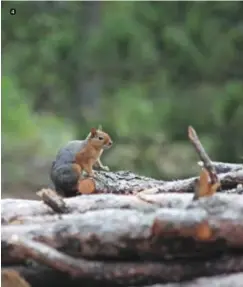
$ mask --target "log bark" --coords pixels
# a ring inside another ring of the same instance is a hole
[[[220,205],[215,208],[210,208],[210,204],[206,204],[207,208],[203,207],[203,202],[199,209],[198,204],[192,205],[187,209],[174,209],[158,208],[157,211],[145,213],[134,210],[121,210],[111,209],[99,211],[86,212],[85,214],[77,214],[53,216],[50,221],[33,224],[26,224],[2,226],[2,262],[11,262],[15,263],[15,251],[8,247],[8,239],[14,234],[18,235],[41,242],[45,242],[48,245],[61,250],[78,257],[97,258],[124,258],[128,259],[135,258],[151,259],[203,257],[203,256],[238,248],[238,252],[243,251],[243,213],[242,202],[240,202],[238,208],[226,209],[224,205]],[[204,202],[210,202],[205,199],[200,199]],[[215,203],[212,201],[211,206]]]
[[[74,287],[84,286],[91,287],[97,287],[104,286],[104,283],[101,281],[96,282],[93,280],[85,280],[81,278],[71,278],[68,274],[58,271],[52,269],[43,265],[39,265],[38,267],[27,266],[20,266],[2,267],[2,287],[20,287],[15,281],[19,282],[19,278],[16,278],[16,273],[21,279],[25,281],[32,286],[39,287],[51,287],[55,286],[62,287],[67,287],[65,286]],[[242,287],[243,277],[243,272],[240,272],[227,275],[210,276],[206,277],[200,277],[196,279],[188,280],[184,282],[172,283],[160,283],[152,285],[144,285],[144,287],[209,287]],[[119,284],[105,282],[105,286],[111,287],[122,286]],[[137,285],[131,285],[128,287],[134,287]],[[193,265],[191,270],[194,270]],[[22,287],[27,287],[22,285]],[[167,265],[164,267],[167,268]]]
[[[187,179],[168,181],[158,180],[144,176],[140,176],[131,172],[125,171],[114,172],[96,171],[96,175],[95,178],[87,178],[82,180],[79,184],[79,188],[82,192],[82,194],[100,193],[105,194],[103,193],[121,194],[126,195],[131,194],[135,194],[144,190],[154,188],[154,192],[160,193],[171,192],[194,192],[195,183],[198,177],[194,177]],[[231,171],[227,173],[223,173],[218,176],[221,182],[221,191],[229,189],[236,188],[238,184],[243,184],[243,167],[242,169]]]
[[[233,193],[231,189],[228,194],[219,193],[209,198],[203,198],[197,201],[192,202],[193,195],[189,193],[169,193],[153,194],[153,190],[148,190],[148,193],[142,192],[137,195],[124,196],[124,195],[105,194],[85,195],[64,199],[65,209],[69,211],[69,214],[79,214],[97,210],[111,209],[127,209],[140,211],[146,213],[156,211],[159,207],[183,209],[188,208],[192,206],[207,209],[211,208],[214,211],[220,207],[226,211],[229,210],[241,210],[243,207],[243,203],[241,191],[243,195],[243,188],[240,188]],[[52,221],[59,217],[55,212],[55,211],[41,201],[16,199],[3,199],[1,202],[1,214],[2,224],[9,224],[34,223]],[[53,218],[52,215],[56,215]]]
[[[92,277],[90,280],[81,278],[72,278],[66,273],[54,270],[46,266],[42,265],[30,266],[16,265],[14,266],[1,268],[2,278],[2,287],[28,287],[24,285],[17,285],[20,279],[26,281],[26,283],[36,287],[54,287],[52,286],[65,287],[67,286],[72,287],[84,286],[91,287],[98,287],[103,286],[112,287],[121,286],[122,284],[109,283],[101,280],[95,281]],[[243,277],[243,272],[239,272],[226,275],[210,275],[204,270],[203,274],[209,277],[201,277],[201,274],[198,270],[195,275],[191,273],[195,270],[194,266],[195,266],[193,261],[192,263],[187,265],[187,280],[183,283],[183,276],[180,277],[181,281],[177,283],[159,283],[151,285],[142,285],[145,287],[216,287],[242,287]],[[182,270],[184,267],[183,261],[179,263],[168,266],[168,264],[164,264],[163,274],[165,274],[169,269],[175,273],[177,273],[176,269],[178,265]],[[212,271],[216,265],[217,260],[213,260],[213,265],[210,261],[211,269]],[[229,273],[229,268],[225,268],[224,271]],[[133,284],[128,287],[134,287],[137,286]],[[227,266],[229,261],[225,260]],[[197,262],[197,267],[199,267],[199,262]],[[20,278],[16,278],[16,273]],[[235,272],[232,268],[231,272]],[[189,278],[196,278],[191,280]],[[214,272],[218,273],[218,270]],[[199,277],[197,278],[197,273]]]
[[[195,177],[187,179],[173,181],[171,182],[166,182],[161,186],[155,186],[154,191],[154,193],[176,192],[194,192],[194,187],[195,183],[198,178],[199,177]],[[236,188],[238,184],[242,184],[243,182],[243,169],[241,169],[237,171],[220,174],[218,176],[221,183],[221,191],[230,189],[235,188]]]
[[[21,238],[15,236],[11,241],[18,253],[19,258],[28,258],[33,259],[40,263],[44,264],[50,267],[54,270],[62,271],[86,286],[87,281],[89,282],[97,282],[105,284],[113,283],[114,285],[127,286],[131,284],[134,286],[142,286],[146,284],[151,284],[167,282],[175,282],[192,279],[196,277],[200,274],[202,276],[211,276],[219,273],[232,272],[239,272],[243,271],[243,255],[234,256],[224,255],[213,259],[201,261],[200,260],[187,262],[182,260],[177,262],[114,262],[92,261],[81,259],[75,259],[43,244]]]
[[[2,251],[2,280],[4,287],[34,287],[54,285],[63,286],[141,286],[159,283],[161,287],[194,286],[206,287],[210,279],[210,286],[223,279],[214,275],[243,271],[243,165],[214,162],[210,162],[208,169],[213,168],[216,172],[222,187],[215,195],[192,201],[195,184],[197,177],[173,181],[163,181],[137,175],[130,172],[98,172],[96,180],[86,178],[83,182],[84,193],[88,192],[87,187],[95,187],[94,193],[103,194],[82,195],[72,198],[61,198],[54,193],[46,190],[39,193],[43,201],[11,199],[1,200],[1,213],[2,227],[1,231]],[[192,280],[200,276],[214,276],[211,278]],[[238,284],[239,279],[234,279],[232,284]],[[181,281],[194,280],[190,282],[171,283]],[[205,156],[201,156],[206,163]]]
[[[229,275],[224,275],[200,278],[185,282],[175,283],[162,284],[158,284],[146,286],[144,287],[210,287],[242,287],[243,277],[243,272],[233,274]],[[134,286],[129,286],[132,287]]]
[[[211,162],[211,163],[214,167],[217,173],[217,174],[231,172],[231,171],[235,171],[239,170],[243,168],[243,164],[235,163],[229,163],[214,161],[215,162]],[[199,161],[198,164],[200,167],[204,166],[203,162],[201,161]]]

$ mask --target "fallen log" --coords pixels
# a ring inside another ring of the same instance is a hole
[[[194,192],[194,186],[196,181],[199,177],[194,177],[187,179],[167,181],[153,179],[148,177],[140,176],[131,172],[125,171],[114,172],[110,172],[98,171],[98,179],[87,178],[83,180],[82,189],[82,194],[104,193],[119,194],[127,195],[131,194],[135,194],[144,190],[153,188],[157,193],[174,192]],[[218,178],[220,179],[221,183],[221,191],[236,188],[238,184],[243,184],[243,169],[238,170],[225,173],[219,174]]]
[[[198,182],[198,177],[194,177],[186,180],[180,180],[168,182],[134,174],[134,173],[127,171],[112,172],[96,171],[93,177],[84,178],[82,174],[77,183],[77,188],[64,192],[66,197],[71,197],[78,194],[110,193],[117,194],[134,194],[150,188],[157,189],[156,193],[167,192],[193,192],[195,201],[199,197],[206,196],[215,193],[218,188],[221,187],[221,191],[228,189],[236,188],[238,184],[243,184],[243,165],[238,166],[226,163],[225,164],[230,172],[222,174],[218,177],[216,166],[220,166],[222,168],[223,163],[217,164],[212,161],[203,146],[195,130],[192,126],[188,126],[188,137],[198,155],[202,162],[198,163],[206,170],[211,182],[210,181],[208,191],[204,189],[201,195],[197,194],[196,190]],[[50,175],[51,179],[54,180],[53,176]],[[59,195],[63,195],[62,191]],[[55,182],[53,182],[54,186]]]
[[[213,197],[205,198],[192,202],[192,194],[188,193],[167,193],[153,194],[153,190],[147,190],[149,193],[142,192],[137,195],[126,196],[122,195],[105,194],[85,195],[63,199],[65,205],[65,209],[69,211],[69,214],[84,213],[90,211],[109,209],[125,209],[141,211],[145,213],[155,211],[160,207],[183,209],[193,206],[195,207],[215,210],[220,208],[226,211],[234,210],[241,210],[243,207],[243,201],[241,193],[243,194],[243,188],[241,188],[230,194],[219,193]],[[32,223],[45,222],[55,220],[55,218],[60,218],[55,211],[42,202],[34,200],[10,199],[3,199],[1,202],[1,214],[2,224],[25,223]],[[49,215],[57,215],[54,217]]]
[[[45,242],[48,245],[61,250],[78,257],[97,258],[135,258],[154,259],[196,257],[202,257],[206,255],[213,254],[226,251],[232,248],[243,251],[243,214],[242,201],[239,204],[237,209],[235,204],[233,209],[225,209],[223,204],[214,207],[213,198],[203,198],[201,208],[198,207],[199,203],[192,204],[189,209],[174,209],[159,208],[155,211],[146,213],[134,210],[120,210],[112,209],[92,211],[82,214],[54,215],[52,219],[33,224],[27,224],[2,226],[1,234],[2,246],[2,262],[10,262],[15,263],[15,252],[7,246],[8,239],[14,234],[18,235],[41,242]],[[209,199],[213,200],[210,209]]]
[[[33,259],[38,262],[50,267],[54,270],[61,271],[67,274],[81,284],[87,286],[87,282],[97,282],[102,283],[107,286],[106,284],[115,284],[111,286],[127,286],[131,284],[134,286],[142,286],[146,284],[151,284],[167,282],[177,282],[183,280],[189,280],[199,276],[210,276],[227,272],[243,272],[243,255],[234,256],[228,255],[224,255],[217,258],[213,258],[202,261],[197,261],[193,260],[189,262],[181,260],[174,262],[118,262],[91,261],[83,259],[76,259],[57,251],[52,248],[40,243],[14,236],[10,241],[17,251],[19,258],[27,259]],[[23,270],[21,276],[26,278]]]
[[[157,193],[174,192],[178,193],[179,192],[183,193],[186,192],[194,192],[194,189],[195,183],[198,178],[199,177],[195,177],[187,179],[172,181],[171,182],[167,182],[160,186],[156,186],[152,189],[154,189],[153,193]],[[226,190],[233,189],[231,188],[236,188],[238,184],[242,184],[243,182],[243,169],[241,169],[236,171],[227,173],[219,174],[219,176],[218,177],[221,183],[221,191]]]
[[[168,182],[154,179],[142,176],[139,176],[127,171],[113,172],[114,173],[101,171],[96,173],[95,179],[87,178],[79,181],[79,192],[82,194],[103,193],[124,194],[134,194],[143,191],[143,190],[153,188],[157,193],[172,192],[195,192],[195,185],[199,177],[195,177],[188,179]],[[212,162],[205,150],[196,132],[190,125],[188,128],[188,137],[201,160],[200,165],[206,168],[210,176],[211,182],[213,184],[220,181],[221,190],[236,188],[237,185],[243,183],[243,163],[242,165]],[[230,170],[229,172],[217,175],[217,168],[220,170]]]
[[[114,287],[122,286],[122,284],[118,284],[92,280],[85,280],[81,278],[72,278],[67,274],[63,272],[57,271],[43,265],[39,265],[38,267],[24,266],[20,266],[2,267],[2,287],[29,287],[29,285],[37,287],[54,287],[52,286],[65,287],[67,286],[72,287],[76,287],[82,285],[90,287],[97,287],[101,286]],[[177,283],[160,283],[152,285],[147,285],[143,287],[147,287],[216,287],[242,287],[243,277],[243,272],[239,272],[226,275],[220,275],[204,277],[198,277],[200,278],[185,281],[181,281]],[[20,286],[19,281],[26,282],[21,285]],[[131,285],[128,287],[134,287],[137,285]],[[166,264],[164,271],[164,273],[167,267]],[[191,270],[195,269],[192,266]]]

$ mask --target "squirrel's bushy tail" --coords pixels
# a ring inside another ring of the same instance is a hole
[[[75,188],[77,184],[79,179],[79,175],[73,169],[72,164],[64,164],[60,166],[56,167],[54,162],[52,165],[50,175],[51,180],[53,183],[57,192],[62,193],[65,197],[69,197],[73,196],[77,193],[76,192]]]

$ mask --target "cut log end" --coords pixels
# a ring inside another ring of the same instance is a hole
[[[83,194],[90,194],[95,193],[96,189],[95,181],[91,178],[86,178],[88,179],[83,179],[78,182],[78,193]]]

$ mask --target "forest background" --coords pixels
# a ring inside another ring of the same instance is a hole
[[[82,139],[88,134],[90,127],[102,124],[103,128],[110,133],[115,143],[112,149],[104,153],[103,162],[110,166],[111,170],[131,170],[137,173],[162,179],[182,178],[198,173],[197,157],[187,138],[187,127],[191,124],[197,131],[205,147],[212,159],[220,161],[242,162],[243,150],[243,2],[184,2],[180,1],[162,2],[153,1],[147,2],[112,2],[32,1],[24,2],[2,1],[2,178],[2,197],[34,197],[37,190],[49,184],[49,169],[59,147],[72,139]],[[16,9],[16,15],[10,15],[10,8]]]

